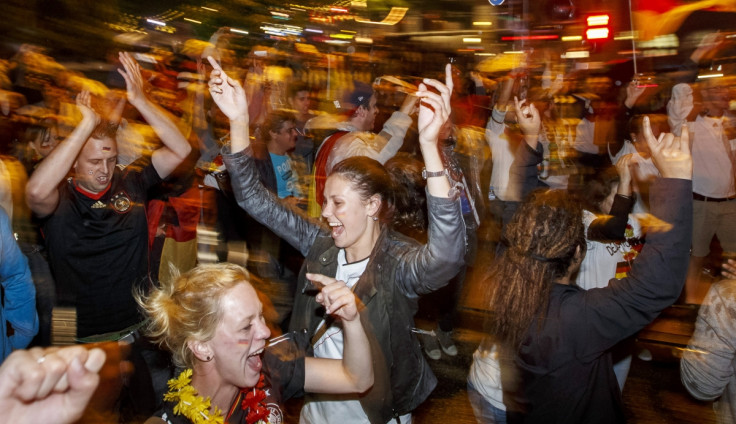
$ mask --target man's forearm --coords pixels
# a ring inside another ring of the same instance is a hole
[[[73,131],[68,138],[58,145],[39,165],[29,179],[26,188],[27,200],[29,205],[34,212],[42,214],[50,213],[44,206],[45,201],[57,191],[57,186],[67,176],[84,145],[95,128],[96,122],[89,120],[83,120]]]
[[[169,149],[175,155],[183,160],[187,157],[191,150],[191,147],[188,142],[174,122],[174,118],[167,112],[163,109],[149,100],[148,99],[138,102],[134,105],[146,121],[154,130],[161,140],[165,147]]]

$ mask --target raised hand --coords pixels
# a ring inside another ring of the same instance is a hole
[[[91,102],[91,96],[90,91],[84,90],[76,95],[76,105],[83,117],[83,122],[87,122],[95,126],[99,123],[101,118],[95,111],[92,107]]]
[[[238,120],[248,120],[248,105],[244,90],[240,84],[225,73],[217,61],[210,56],[206,57],[214,69],[210,74],[209,89],[213,99],[221,110],[231,121]]]
[[[7,422],[43,422],[70,423],[79,420],[99,382],[99,372],[105,361],[105,352],[100,349],[87,350],[79,345],[60,349],[54,348],[45,349],[37,348],[15,351],[7,358],[0,368],[0,407]]]
[[[661,133],[659,139],[655,138],[651,129],[649,117],[645,117],[643,121],[643,132],[646,142],[649,147],[653,161],[663,178],[692,179],[692,157],[690,152],[689,137],[689,132],[686,125],[682,125],[682,135],[678,137],[671,133]]]
[[[137,103],[146,100],[145,91],[145,83],[142,76],[139,65],[136,60],[132,58],[130,54],[126,52],[119,52],[119,59],[125,70],[117,69],[126,82],[128,101],[134,106],[138,107]]]
[[[445,71],[446,77],[445,84],[433,79],[424,79],[420,85],[418,90],[414,95],[420,99],[420,104],[418,118],[418,125],[419,139],[420,143],[437,144],[439,132],[442,126],[449,118],[451,111],[450,99],[453,88],[451,65],[447,63]],[[433,87],[440,93],[438,94],[428,90],[427,86]]]
[[[726,279],[736,279],[736,260],[732,259],[725,259],[722,264],[721,275]]]
[[[315,274],[309,273],[305,275],[315,286],[321,287],[321,291],[316,297],[317,302],[321,304],[325,307],[327,313],[346,321],[352,321],[358,318],[358,312],[355,294],[346,286],[345,282],[320,274]]]
[[[640,87],[637,80],[632,80],[628,85],[626,89],[626,98],[624,102],[627,108],[631,108],[634,106],[639,97],[643,94],[647,87]]]
[[[620,179],[618,188],[617,193],[622,195],[629,196],[631,195],[631,184],[632,180],[631,171],[630,167],[632,163],[632,154],[628,154],[623,156],[616,162],[615,166]]]

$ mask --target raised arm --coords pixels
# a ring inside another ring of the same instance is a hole
[[[58,204],[59,198],[58,186],[67,175],[74,164],[78,155],[100,120],[99,115],[91,108],[91,94],[87,91],[83,91],[76,96],[76,104],[82,115],[82,120],[69,136],[62,142],[41,162],[28,181],[26,188],[26,197],[28,205],[35,214],[41,217],[47,216],[54,212]]]
[[[665,308],[671,305],[680,295],[685,279],[692,234],[692,204],[690,200],[692,189],[692,159],[689,149],[688,132],[684,131],[680,138],[670,133],[662,133],[658,140],[653,136],[648,119],[644,119],[645,139],[652,153],[652,159],[663,177],[653,184],[651,203],[653,216],[648,226],[647,242],[642,251],[636,259],[628,276],[621,279],[612,279],[607,287],[585,291],[580,300],[580,311],[568,319],[592,324],[579,345],[581,355],[599,355],[600,351],[635,333],[650,322]]]
[[[610,211],[601,211],[604,215],[594,220],[588,228],[587,236],[588,240],[606,241],[607,240],[624,240],[626,227],[628,220],[628,216],[632,209],[634,202],[632,196],[630,163],[632,155],[628,154],[621,157],[615,165],[619,176],[619,182],[616,195],[614,198]]]
[[[418,120],[419,143],[425,165],[427,175],[437,174],[427,178],[427,190],[430,195],[441,198],[448,198],[451,186],[448,177],[443,172],[445,168],[440,156],[438,148],[438,142],[439,132],[442,126],[449,118],[451,110],[450,99],[453,88],[451,65],[446,64],[446,80],[445,84],[433,79],[424,79],[423,83],[419,85],[419,89],[415,94],[420,100]],[[430,91],[427,86],[435,87],[439,94]]]
[[[248,105],[244,90],[240,84],[225,73],[217,61],[208,55],[208,60],[214,68],[210,75],[209,88],[213,99],[223,113],[229,118],[231,129],[230,135],[231,143],[231,153],[237,153],[250,146],[249,133],[249,122]]]
[[[498,135],[502,134],[505,129],[505,125],[504,121],[508,108],[508,104],[515,80],[513,77],[510,76],[498,82],[497,89],[497,98],[492,110],[491,116],[488,121],[486,128],[486,140],[490,143],[490,133]]]
[[[411,116],[416,110],[417,97],[411,94],[407,94],[401,107],[398,111],[394,112],[384,125],[382,130],[374,140],[373,143],[375,148],[378,153],[377,160],[383,164],[396,155],[403,144],[407,131],[412,122]]]
[[[163,109],[157,105],[146,96],[144,89],[144,83],[138,63],[127,53],[121,52],[119,58],[125,70],[118,70],[126,82],[128,102],[136,108],[162,141],[163,146],[153,152],[151,160],[154,167],[161,178],[166,178],[180,164],[184,161],[191,151],[191,147],[186,139],[174,122],[173,118]]]
[[[259,180],[252,156],[243,152],[250,146],[248,127],[249,117],[245,93],[238,82],[228,77],[219,65],[212,57],[207,57],[213,68],[209,82],[209,89],[216,104],[231,121],[231,138],[230,153],[223,152],[223,160],[228,170],[234,195],[240,207],[259,222],[273,231],[305,255],[320,230],[319,222],[310,222],[297,206],[290,207],[286,202],[269,192]]]
[[[401,288],[407,296],[416,296],[434,291],[445,285],[459,270],[463,263],[466,245],[464,224],[458,199],[459,193],[452,189],[438,150],[438,138],[441,127],[447,122],[450,114],[450,97],[453,89],[450,64],[446,68],[446,84],[435,80],[425,79],[415,94],[421,99],[418,122],[420,148],[424,159],[427,176],[428,243],[420,248],[411,250],[402,257],[402,267],[398,280]],[[427,86],[434,87],[440,94],[427,90]]]
[[[355,295],[343,282],[320,274],[307,274],[307,278],[317,286],[322,286],[321,292],[316,296],[316,300],[325,307],[326,313],[341,320],[345,342],[342,360],[316,358],[310,357],[305,358],[305,391],[316,393],[363,393],[373,385],[374,376],[370,345],[367,336],[361,323]]]

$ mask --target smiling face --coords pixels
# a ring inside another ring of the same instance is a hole
[[[78,185],[84,189],[92,193],[98,193],[103,191],[109,186],[115,167],[117,159],[117,146],[115,141],[111,138],[90,138],[83,147],[74,165],[75,176],[75,180]]]
[[[368,256],[372,250],[379,230],[379,224],[371,218],[377,215],[380,208],[380,199],[376,196],[366,200],[362,198],[351,182],[340,174],[333,174],[327,179],[324,190],[325,202],[322,209],[322,217],[327,221],[331,228],[331,234],[336,246],[345,249],[349,260],[354,259],[359,260]]]
[[[213,364],[222,379],[239,388],[254,387],[258,382],[262,366],[261,355],[266,344],[266,340],[270,337],[270,331],[266,325],[263,313],[263,308],[253,287],[249,284],[244,282],[233,287],[223,293],[220,303],[221,320],[218,325],[213,338],[206,343],[211,351]]]

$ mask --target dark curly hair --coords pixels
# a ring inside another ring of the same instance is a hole
[[[406,153],[400,153],[386,162],[385,167],[393,179],[394,187],[395,212],[392,225],[399,231],[414,238],[420,239],[427,232],[427,203],[425,190],[426,182],[421,176],[423,165],[418,159]]]
[[[551,289],[554,283],[566,275],[571,264],[584,256],[586,247],[581,207],[574,197],[561,190],[541,190],[533,192],[521,205],[504,231],[503,238],[507,247],[493,266],[490,278],[490,301],[494,314],[489,327],[498,340],[506,342],[508,347],[515,348],[522,342],[535,317],[541,322],[545,315]],[[576,257],[578,247],[581,254]]]

